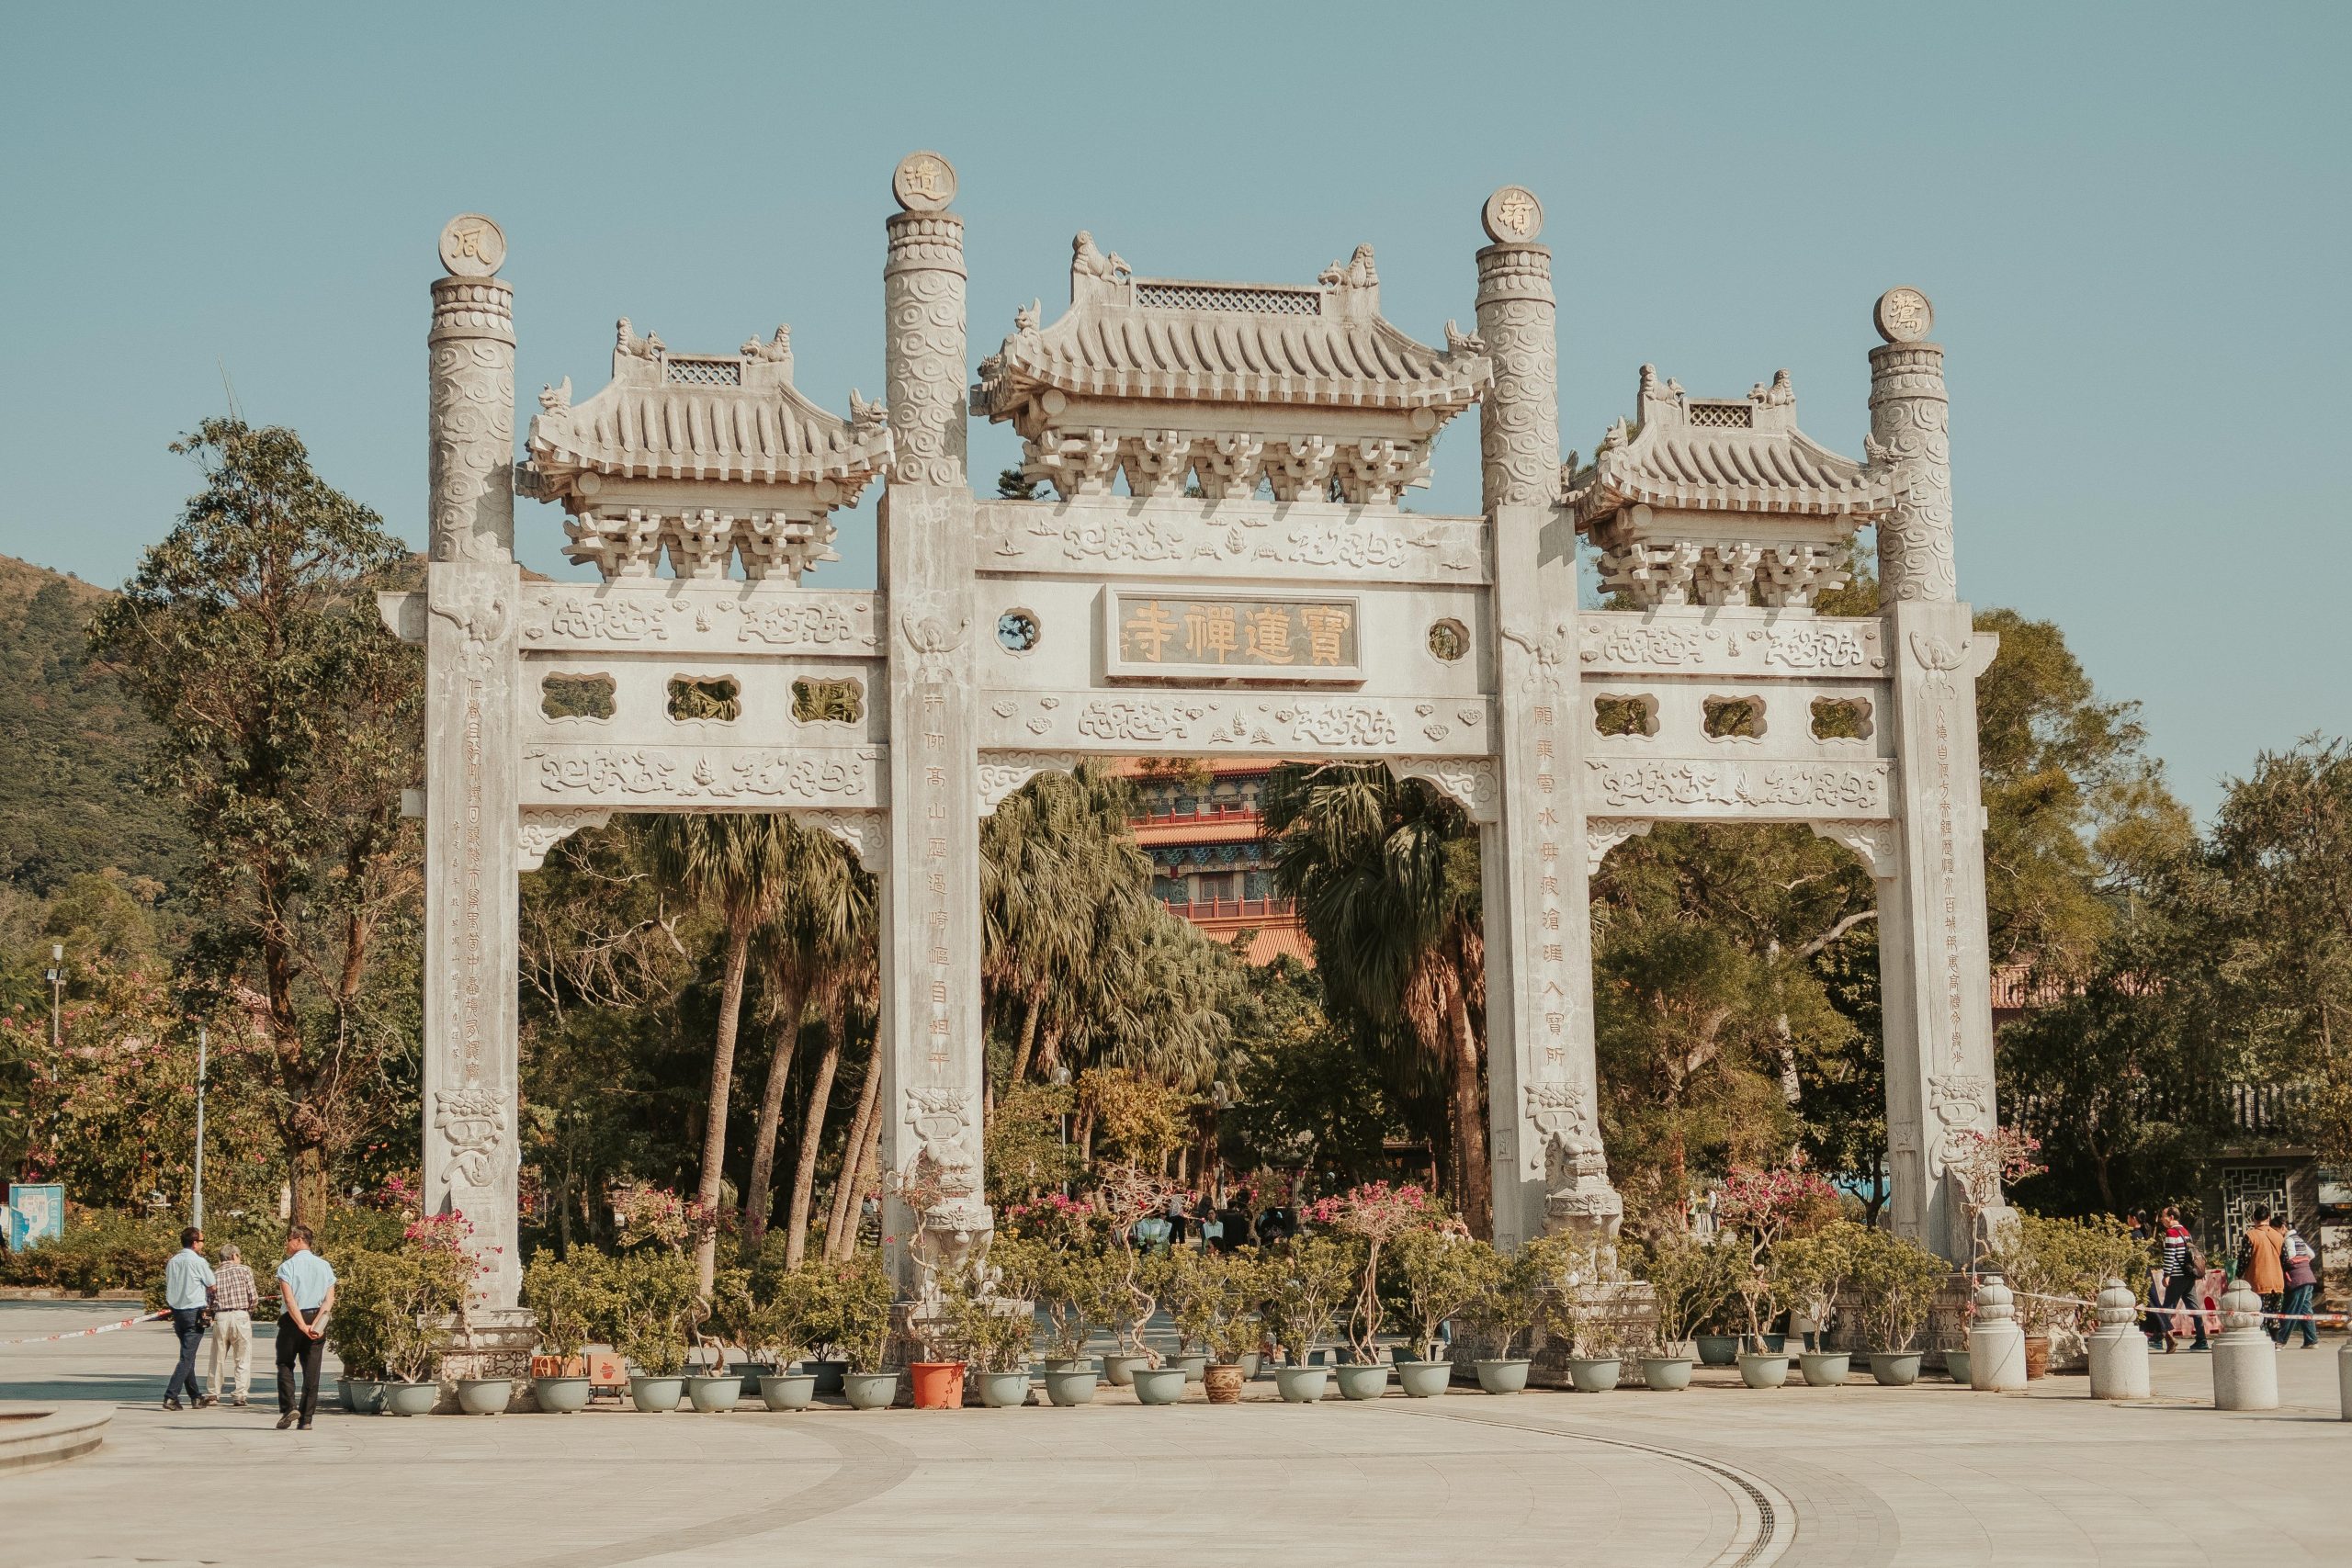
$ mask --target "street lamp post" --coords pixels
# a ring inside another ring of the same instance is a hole
[[[199,1025],[199,1054],[196,1098],[196,1124],[191,1224],[200,1230],[204,1222],[203,1201],[203,1180],[205,1141],[205,1100],[209,1047],[209,1032],[205,1026]]]
[[[53,1050],[62,1045],[61,1021],[63,944],[52,943],[52,964],[45,976],[52,989],[52,1007],[51,1010],[52,1036],[51,1043]]]

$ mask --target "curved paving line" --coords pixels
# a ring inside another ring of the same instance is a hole
[[[860,1432],[826,1430],[831,1422],[810,1422],[791,1427],[796,1434],[812,1437],[831,1448],[842,1462],[827,1479],[773,1505],[645,1535],[606,1546],[570,1550],[514,1563],[510,1568],[616,1568],[695,1548],[714,1546],[761,1534],[849,1507],[893,1489],[913,1472],[918,1461],[912,1452],[888,1439]]]
[[[1690,1451],[1583,1431],[1430,1409],[1403,1411],[1408,1415],[1513,1429],[1647,1453],[1698,1471],[1724,1489],[1738,1517],[1731,1542],[1705,1561],[1704,1568],[1767,1568],[1780,1562],[1794,1543],[1797,1518],[1792,1502],[1769,1481],[1737,1466]]]

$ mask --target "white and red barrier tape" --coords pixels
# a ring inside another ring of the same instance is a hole
[[[2142,1300],[2135,1301],[2135,1310],[2141,1313],[2165,1315],[2179,1314],[2218,1321],[2223,1315],[2221,1309],[2193,1305],[2185,1302],[2170,1308]],[[2336,1313],[2283,1314],[2266,1310],[2260,1314],[2265,1322],[2296,1322],[2308,1321],[2317,1324],[2345,1325],[2352,1322],[2352,1314]],[[2096,1308],[2099,1303],[2095,1301],[2034,1292],[2017,1291],[2014,1295],[2037,1300]]]
[[[127,1328],[140,1323],[169,1317],[168,1312],[158,1311],[152,1313],[144,1313],[116,1322],[92,1327],[43,1336],[37,1336],[0,1341],[0,1346],[17,1346],[58,1341],[89,1337]]]

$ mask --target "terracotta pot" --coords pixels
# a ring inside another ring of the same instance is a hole
[[[919,1409],[951,1409],[962,1406],[966,1363],[954,1362],[913,1362],[909,1367],[912,1383],[914,1406]]]
[[[2028,1381],[2043,1379],[2048,1375],[2052,1343],[2048,1336],[2030,1335],[2024,1339]]]
[[[1207,1399],[1210,1404],[1227,1404],[1239,1402],[1246,1371],[1239,1364],[1224,1364],[1207,1367],[1203,1376]]]

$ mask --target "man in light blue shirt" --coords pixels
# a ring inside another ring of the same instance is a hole
[[[190,1225],[181,1233],[182,1247],[167,1263],[164,1284],[165,1303],[179,1347],[178,1359],[163,1400],[163,1408],[175,1412],[184,1408],[180,1396],[184,1387],[190,1402],[200,1407],[210,1401],[200,1393],[195,1368],[197,1354],[205,1332],[205,1317],[215,1279],[213,1270],[203,1256],[204,1239],[201,1230]]]
[[[312,1232],[305,1225],[291,1228],[286,1245],[286,1258],[275,1274],[281,1287],[284,1308],[275,1332],[280,1430],[298,1425],[293,1372],[299,1359],[303,1374],[298,1420],[300,1430],[311,1428],[322,1364],[323,1331],[335,1292],[335,1271],[312,1248]]]

